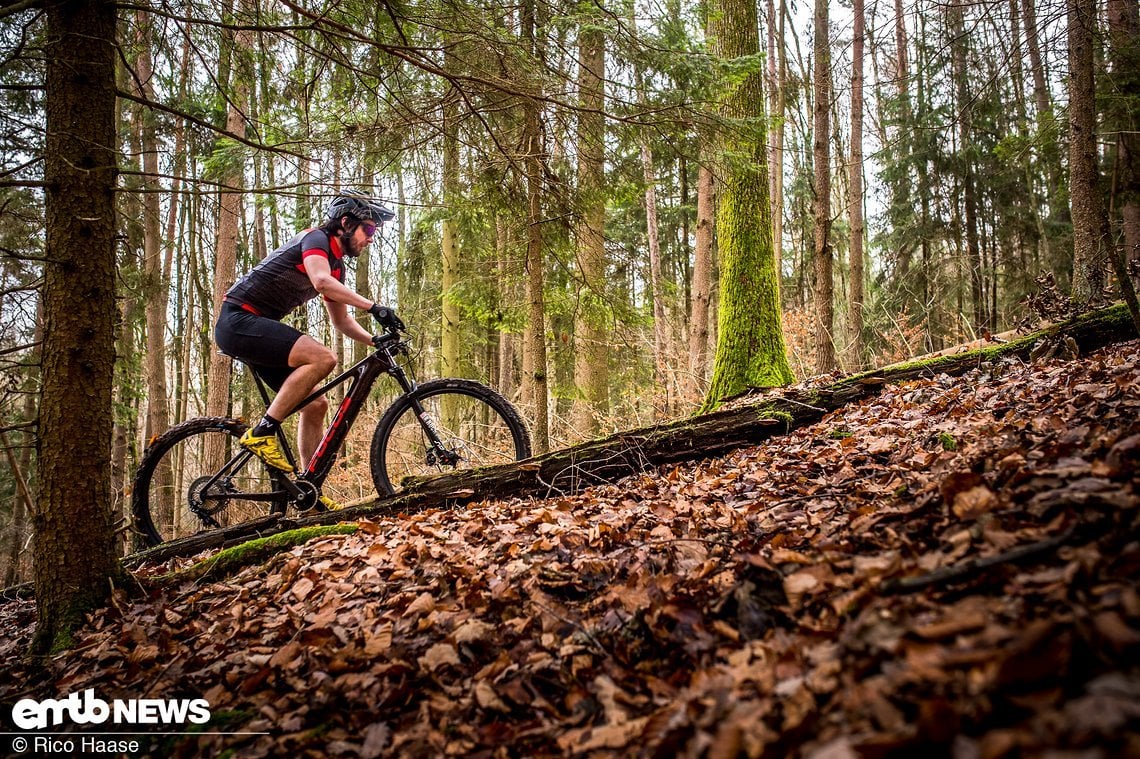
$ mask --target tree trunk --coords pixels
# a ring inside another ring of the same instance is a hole
[[[148,108],[136,106],[136,117],[139,121],[142,159],[143,272],[142,285],[146,330],[144,358],[147,400],[143,439],[148,440],[170,428],[169,399],[166,370],[166,335],[169,283],[164,277],[160,200],[161,185],[158,179],[158,144],[154,113]],[[139,10],[136,15],[138,25],[137,94],[148,100],[155,100],[153,73],[147,17]],[[167,502],[156,504],[159,519],[168,518],[173,508],[170,466],[167,462],[157,474],[161,491],[167,494]],[[121,461],[116,454],[116,463],[125,465],[125,456]]]
[[[833,266],[830,232],[831,225],[830,184],[830,117],[831,95],[830,52],[828,33],[828,0],[815,0],[814,27],[814,94],[813,145],[814,181],[813,222],[814,226],[813,255],[815,279],[814,288],[814,331],[816,371],[826,373],[836,368],[833,334],[834,327]]]
[[[27,470],[27,466],[18,461],[6,432],[0,432],[0,447],[3,451],[3,458],[8,465],[16,490],[11,509],[10,540],[7,550],[7,561],[4,574],[5,588],[17,583],[18,573],[26,515],[35,509],[34,502],[24,474]]]
[[[786,64],[784,32],[784,4],[782,0],[777,10],[776,0],[767,0],[768,39],[767,44],[768,95],[769,119],[772,126],[770,137],[769,159],[770,202],[771,206],[773,255],[778,263],[783,260],[783,160],[784,120],[784,88]]]
[[[115,115],[116,9],[114,3],[59,0],[45,3],[46,119],[44,162],[46,229],[39,472],[34,548],[37,626],[31,650],[41,654],[70,644],[72,631],[82,623],[86,612],[104,603],[121,569],[115,554],[109,474],[114,347],[115,235],[114,195],[117,171]]]
[[[912,191],[913,185],[908,152],[914,149],[912,136],[913,118],[910,96],[910,75],[908,61],[907,34],[903,0],[894,0],[896,59],[896,80],[900,114],[895,138],[898,153],[897,162],[903,165],[904,169],[899,179],[893,186],[892,204],[897,214],[913,204]],[[913,252],[912,237],[896,234],[897,244],[894,255],[896,263],[895,272],[896,280],[900,283],[907,283]],[[920,303],[920,308],[926,307]]]
[[[599,20],[589,15],[579,30],[578,77],[580,107],[577,128],[578,158],[578,191],[581,213],[577,226],[577,263],[580,280],[578,310],[575,318],[573,423],[577,433],[587,438],[597,436],[609,412],[609,343],[608,328],[610,311],[607,306],[606,281],[607,266],[604,235],[606,193],[604,171],[605,46]]]
[[[927,336],[926,344],[929,352],[942,348],[943,341],[938,303],[939,299],[935,297],[938,270],[931,241],[931,231],[934,225],[931,207],[932,187],[937,186],[931,176],[927,161],[919,160],[917,164],[917,194],[920,200],[920,212],[919,227],[921,259],[921,297],[920,306],[923,312]],[[916,89],[915,106],[915,118],[918,123],[925,123],[931,108],[928,92],[928,78],[927,69],[920,45],[918,62],[915,67]],[[925,39],[927,31],[925,18],[920,15],[917,39]],[[915,130],[916,135],[923,130]],[[928,140],[923,136],[923,142]]]
[[[23,497],[16,499],[12,509],[11,540],[8,549],[8,558],[4,578],[4,586],[9,587],[26,578],[21,566],[24,554],[25,536],[28,518],[36,509],[31,495],[35,486],[25,481]],[[32,472],[32,455],[37,446],[36,434],[31,428],[21,433],[24,440],[13,474],[19,479],[19,474]],[[37,417],[34,372],[28,371],[22,381],[21,389],[24,394],[23,421],[35,424]],[[40,344],[43,338],[42,315],[38,297],[35,308],[35,327],[33,333],[33,343]],[[29,359],[39,365],[41,353],[40,348],[33,348]]]
[[[957,108],[959,137],[958,156],[963,163],[962,170],[965,239],[966,243],[965,262],[969,269],[971,304],[973,311],[972,330],[975,335],[988,324],[986,304],[983,292],[984,262],[979,242],[977,214],[977,194],[972,153],[972,104],[968,79],[969,73],[967,62],[967,40],[964,28],[964,7],[957,3],[949,9],[953,39],[952,48],[953,71],[956,82]]]
[[[523,138],[527,204],[526,297],[528,306],[528,323],[524,339],[528,370],[527,385],[531,393],[533,447],[536,454],[548,452],[550,446],[549,421],[544,288],[544,252],[542,228],[542,194],[543,188],[542,137],[539,119],[539,101],[532,97],[523,99],[524,123]],[[535,0],[524,0],[521,13],[521,34],[529,53],[535,51]]]
[[[654,174],[650,149],[647,141],[643,138],[640,151],[645,185],[645,197],[647,240],[648,244],[650,292],[654,322],[654,353],[655,381],[654,416],[656,420],[664,419],[669,415],[673,399],[671,390],[667,356],[669,352],[668,327],[666,317],[664,287],[657,215],[656,178]]]
[[[1021,13],[1019,0],[1009,0],[1011,36],[1012,40],[1012,69],[1018,124],[1018,136],[1028,141],[1029,135],[1026,94],[1026,88],[1023,82],[1023,70],[1020,63],[1024,58],[1022,46]],[[1036,244],[1040,260],[1047,260],[1048,234],[1045,227],[1045,219],[1037,199],[1038,180],[1034,168],[1031,151],[1025,151],[1023,158],[1023,170],[1025,186],[1028,192],[1028,209],[1033,221],[1037,239]],[[1030,269],[1022,252],[1021,259],[1015,270],[1021,275],[1013,280],[1018,283],[1017,292],[1021,297],[1025,294],[1031,282]]]
[[[720,114],[730,125],[720,136],[722,181],[716,231],[721,262],[717,349],[710,386],[704,405],[706,410],[716,407],[721,401],[753,387],[781,386],[792,381],[783,338],[778,265],[773,252],[770,198],[765,146],[763,76],[758,63],[752,63],[747,71],[740,69],[721,97]],[[747,0],[719,0],[711,7],[709,24],[715,56],[724,63],[740,66],[742,58],[755,57],[760,52],[756,3]]]
[[[1119,220],[1112,219],[1113,224],[1120,224],[1121,234],[1113,237],[1121,240],[1124,265],[1134,273],[1135,284],[1140,284],[1140,134],[1137,123],[1140,119],[1140,53],[1140,11],[1135,0],[1108,0],[1108,11],[1111,71],[1110,78],[1113,90],[1121,96],[1114,98],[1107,114],[1108,126],[1116,135],[1109,135],[1110,141],[1116,145],[1113,172],[1115,178],[1113,197],[1114,208],[1119,210]]]
[[[239,225],[242,215],[242,191],[244,187],[244,160],[234,160],[221,180],[223,188],[220,194],[216,244],[212,304],[215,320],[219,313],[225,292],[233,285],[236,277],[236,263],[239,235]],[[246,136],[245,114],[249,101],[250,84],[246,63],[252,47],[252,32],[243,30],[234,33],[232,54],[235,61],[231,102],[227,112],[226,131],[239,137]],[[209,351],[209,374],[207,388],[206,416],[225,416],[229,415],[232,360],[215,349]],[[205,454],[205,469],[212,470],[221,466],[223,454],[222,446],[224,440],[209,441],[209,447]]]
[[[456,217],[458,213],[459,191],[459,172],[458,91],[450,90],[445,96],[443,120],[443,202],[445,213],[442,223],[442,253],[441,280],[442,314],[440,360],[440,377],[460,377],[459,343],[460,339],[460,317],[457,303],[460,259]],[[449,53],[446,57],[448,69],[455,69],[454,56]]]
[[[854,0],[852,56],[851,137],[851,153],[848,214],[850,230],[848,320],[850,364],[856,369],[861,369],[865,363],[863,334],[864,324],[864,285],[863,258],[864,254],[863,175],[863,82],[865,22],[863,0]]]
[[[495,216],[496,228],[496,246],[500,287],[499,292],[502,312],[515,307],[517,303],[517,278],[516,267],[512,264],[511,253],[512,249],[510,231],[507,219],[502,213]],[[504,324],[499,330],[498,380],[497,385],[498,391],[508,398],[513,398],[517,384],[515,370],[515,354],[516,342],[515,335]]]
[[[1061,166],[1058,144],[1059,130],[1052,108],[1042,58],[1034,0],[1021,0],[1023,21],[1025,29],[1027,51],[1032,75],[1040,156],[1049,182],[1050,221],[1063,222],[1066,216],[1064,179]],[[1041,252],[1047,256],[1049,247],[1047,238]]]
[[[115,313],[118,319],[116,354],[126,359],[117,368],[113,391],[114,415],[110,463],[112,499],[111,508],[116,519],[122,516],[129,516],[127,507],[130,481],[130,453],[133,443],[139,436],[138,389],[130,378],[124,376],[126,367],[132,364],[140,349],[135,341],[137,313],[142,304],[138,298],[122,298]],[[173,500],[169,485],[171,481],[171,468],[168,461],[157,473],[156,482],[163,486],[165,498],[156,500],[152,507],[157,518],[169,517],[173,509]],[[117,543],[122,548],[131,548],[129,536],[124,535]],[[145,417],[143,423],[143,446],[149,438],[145,434]]]
[[[379,299],[379,293],[373,293],[371,282],[371,272],[373,256],[382,262],[383,255],[380,251],[380,232],[378,231],[375,243],[364,248],[354,263],[354,289],[359,293],[375,301]],[[366,311],[362,309],[352,309],[355,320],[368,332],[372,332],[376,328],[374,318]],[[352,352],[352,363],[357,363],[365,358],[371,351],[370,347],[352,340],[351,346]],[[374,177],[370,177],[369,186],[374,186],[375,182]]]
[[[1069,129],[1070,139],[1070,197],[1074,239],[1072,301],[1079,308],[1089,307],[1102,296],[1106,280],[1107,215],[1100,187],[1096,133],[1095,64],[1096,0],[1068,0],[1068,30],[1070,81]]]
[[[698,403],[705,389],[709,348],[709,330],[711,282],[711,266],[713,258],[714,188],[713,171],[709,164],[709,151],[702,151],[698,172],[697,202],[695,244],[691,289],[689,349],[689,386],[687,401],[694,405]]]

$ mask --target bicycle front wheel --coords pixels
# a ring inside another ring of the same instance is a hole
[[[281,477],[252,455],[235,458],[242,451],[237,441],[248,426],[239,420],[226,418],[196,418],[175,426],[152,441],[143,455],[132,489],[132,510],[136,529],[149,547],[208,529],[247,521],[271,512],[283,512],[287,504],[287,496],[277,480]]]
[[[380,496],[392,494],[411,486],[423,478],[442,473],[510,462],[526,458],[531,454],[529,434],[516,409],[499,393],[477,382],[459,379],[439,379],[424,383],[410,394],[400,398],[387,410],[377,426],[372,441],[370,463],[373,480]],[[432,440],[432,430],[442,446],[436,446]],[[424,410],[424,417],[417,416],[417,404]]]

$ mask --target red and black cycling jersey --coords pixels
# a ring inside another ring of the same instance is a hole
[[[345,273],[339,241],[319,229],[310,229],[301,232],[282,246],[275,250],[227,291],[225,299],[254,314],[279,321],[293,310],[318,294],[306,272],[304,262],[309,256],[322,255],[327,257],[332,275],[340,282],[344,282]]]

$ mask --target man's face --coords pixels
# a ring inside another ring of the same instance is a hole
[[[347,252],[350,256],[357,257],[368,246],[378,230],[378,224],[370,220],[362,220],[357,225],[354,231],[347,239]]]

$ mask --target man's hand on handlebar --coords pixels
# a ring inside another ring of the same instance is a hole
[[[397,332],[406,330],[406,326],[393,309],[374,303],[368,310],[380,325],[392,332]],[[377,338],[373,338],[374,343]]]

